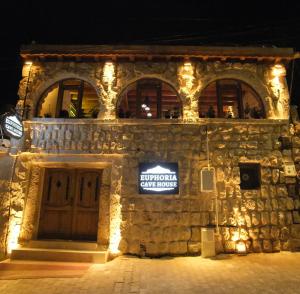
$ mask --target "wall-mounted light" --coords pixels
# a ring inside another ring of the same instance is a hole
[[[281,64],[277,64],[273,66],[272,69],[272,75],[275,77],[279,77],[284,76],[286,75],[286,71],[285,67]]]

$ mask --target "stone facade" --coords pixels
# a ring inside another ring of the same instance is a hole
[[[289,96],[284,74],[279,75],[276,84],[272,79],[272,65],[263,62],[251,63],[246,62],[208,61],[191,61],[192,70],[186,72],[182,61],[150,61],[114,62],[111,79],[105,78],[105,62],[35,62],[30,69],[25,65],[19,92],[21,106],[26,95],[27,80],[29,80],[29,94],[26,102],[30,107],[29,120],[25,122],[25,134],[22,140],[14,143],[11,152],[16,154],[10,185],[7,179],[0,194],[9,195],[2,198],[1,209],[7,216],[1,225],[1,230],[8,232],[1,242],[3,253],[9,242],[24,242],[37,237],[37,226],[44,169],[55,166],[92,166],[103,168],[106,172],[104,199],[100,208],[98,243],[109,246],[112,251],[118,249],[123,253],[142,254],[157,256],[168,254],[199,254],[201,249],[201,228],[216,225],[216,194],[201,192],[200,170],[207,165],[206,128],[208,133],[211,164],[216,172],[219,230],[217,246],[218,252],[234,252],[236,240],[244,240],[249,250],[255,252],[273,252],[290,249],[291,240],[300,238],[300,214],[299,183],[296,177],[285,177],[284,162],[289,161],[295,162],[298,169],[300,165],[300,129],[297,124],[292,131],[289,124]],[[133,82],[144,77],[156,78],[168,83],[178,92],[183,106],[183,118],[176,120],[124,120],[115,118],[119,95]],[[198,98],[201,92],[210,82],[223,78],[239,79],[250,85],[262,99],[267,119],[198,119]],[[56,82],[67,78],[77,78],[88,82],[95,88],[99,98],[100,110],[98,119],[69,119],[35,118],[39,100],[47,88]],[[179,195],[141,195],[138,191],[138,166],[140,162],[163,162],[178,162],[180,183]],[[241,190],[239,163],[259,163],[261,171],[261,188],[254,190]],[[291,146],[284,147],[282,137],[291,139]]]

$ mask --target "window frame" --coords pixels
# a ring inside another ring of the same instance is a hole
[[[265,107],[261,98],[258,94],[250,85],[243,81],[238,79],[230,78],[221,78],[223,79],[218,79],[211,82],[204,88],[199,96],[198,101],[198,112],[199,118],[201,118],[200,114],[201,108],[201,98],[203,93],[211,84],[215,83],[215,86],[217,105],[216,104],[217,109],[217,113],[215,118],[226,118],[223,110],[224,102],[222,98],[223,96],[222,91],[223,93],[221,81],[232,81],[236,82],[236,98],[238,114],[238,119],[245,119],[244,105],[242,95],[242,86],[243,84],[251,89],[255,95],[255,96],[259,103],[262,110],[262,119],[265,119],[266,117]]]

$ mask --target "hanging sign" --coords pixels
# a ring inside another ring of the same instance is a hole
[[[139,163],[139,194],[178,194],[179,192],[178,166],[178,163]]]
[[[16,139],[20,139],[23,135],[23,133],[24,131],[22,122],[16,114],[11,113],[7,113],[2,116],[1,125],[4,131],[7,136],[12,137]]]

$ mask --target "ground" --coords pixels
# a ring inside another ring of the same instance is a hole
[[[268,254],[250,254],[246,256],[226,255],[220,255],[215,259],[205,259],[201,257],[166,257],[159,259],[140,258],[129,256],[121,256],[105,264],[91,266],[85,275],[79,278],[52,278],[5,280],[0,280],[0,293],[10,294],[59,293],[69,294],[98,293],[142,293],[152,294],[159,293],[208,293],[212,294],[223,293],[262,293],[266,294],[271,293],[300,293],[300,253],[283,252]]]

